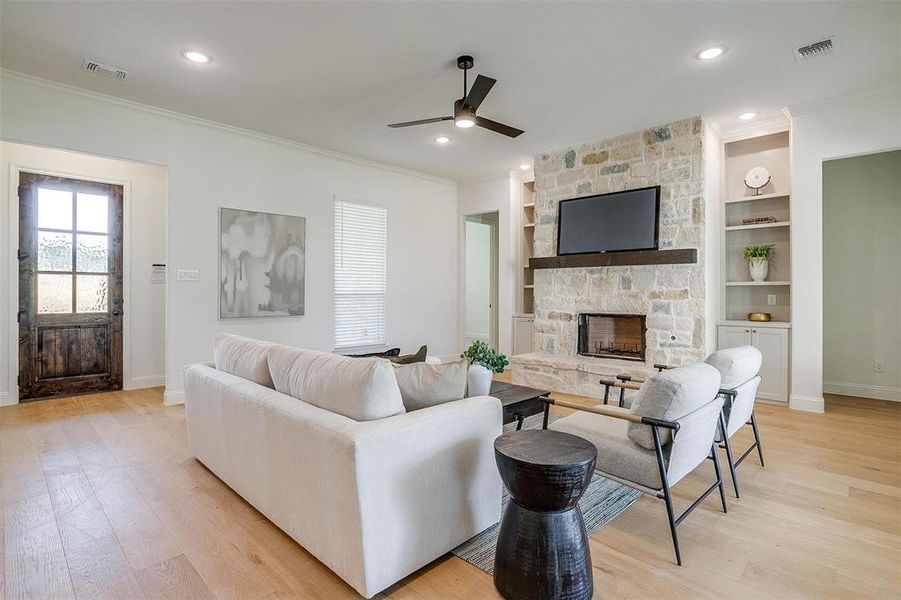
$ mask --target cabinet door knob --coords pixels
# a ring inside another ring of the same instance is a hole
[[[751,331],[746,329],[745,332],[748,333]]]
[[[752,333],[757,333],[757,330],[752,330]]]

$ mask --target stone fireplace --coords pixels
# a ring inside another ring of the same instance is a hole
[[[646,346],[646,319],[645,315],[599,314],[581,313],[578,319],[578,355],[602,358],[618,358],[628,360],[644,361]]]
[[[692,118],[587,144],[535,156],[534,258],[556,256],[558,202],[570,198],[660,185],[659,249],[697,248],[698,262],[689,264],[571,267],[534,270],[534,305],[533,352],[511,358],[513,382],[553,390],[599,397],[604,393],[598,377],[625,373],[643,377],[654,372],[653,363],[678,364],[702,360],[706,354],[706,305],[705,268],[704,127],[701,118]],[[579,335],[582,318],[589,315],[644,316],[642,348],[641,339],[628,342],[629,348],[603,342],[599,353],[597,340]]]

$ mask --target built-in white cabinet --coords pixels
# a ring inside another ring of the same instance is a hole
[[[789,352],[790,330],[784,327],[774,326],[770,324],[757,325],[749,323],[745,325],[719,325],[718,330],[718,348],[722,349],[745,345],[751,345],[759,349],[762,355],[761,381],[757,396],[762,399],[783,402],[788,402],[789,386]]]
[[[513,316],[513,354],[517,355],[532,352],[532,337],[534,316],[530,314],[521,314]]]

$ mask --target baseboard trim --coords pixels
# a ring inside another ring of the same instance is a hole
[[[16,397],[8,392],[2,392],[0,395],[0,406],[6,406],[18,404]]]
[[[165,375],[147,375],[143,376],[137,376],[131,378],[127,389],[137,389],[164,386],[165,384]]]
[[[825,413],[825,405],[823,397],[818,397],[795,395],[794,394],[790,396],[789,403],[790,408],[796,410],[817,413]]]
[[[184,390],[165,390],[163,398],[163,402],[164,406],[171,406],[183,404],[185,403],[185,394]]]
[[[901,402],[901,388],[876,385],[834,381],[823,381],[824,392],[839,395],[850,396],[881,400],[894,401]]]

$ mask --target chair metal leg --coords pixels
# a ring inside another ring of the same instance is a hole
[[[735,465],[732,452],[731,445],[727,431],[725,418],[723,412],[720,415],[720,426],[723,442],[723,446],[726,452],[728,466],[735,490],[736,498],[740,498],[739,487],[736,474]]]
[[[764,461],[757,423],[755,414],[752,410],[751,417],[751,422],[755,440],[759,458],[761,466],[765,466]]]
[[[651,426],[657,456],[658,468],[662,486],[663,499],[665,503],[670,530],[677,563],[681,567],[682,562],[676,526],[677,526],[673,506],[666,470],[659,434],[656,426]]]
[[[720,495],[721,497],[721,501],[724,513],[728,513],[727,509],[723,478],[717,452],[717,445],[715,441],[712,445],[711,452]]]

